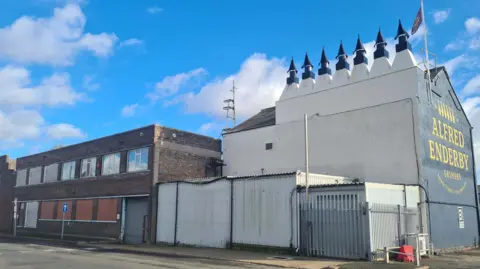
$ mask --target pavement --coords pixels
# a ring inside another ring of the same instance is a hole
[[[161,268],[170,269],[218,269],[222,268],[235,269],[245,268],[254,269],[271,269],[275,267],[238,263],[231,261],[226,261],[195,258],[168,258],[110,252],[104,252],[86,248],[71,248],[40,244],[36,244],[25,242],[8,242],[0,239],[0,268],[11,269],[62,269],[66,268],[75,269],[95,268],[104,269],[157,269]]]
[[[269,253],[222,249],[183,247],[177,247],[154,245],[138,245],[116,244],[101,242],[83,242],[52,240],[33,238],[4,236],[0,236],[0,268],[11,268],[2,266],[2,250],[8,252],[20,246],[31,249],[22,249],[17,252],[46,248],[51,250],[43,250],[43,254],[51,252],[67,254],[80,254],[85,257],[94,256],[113,261],[102,267],[100,261],[90,265],[96,259],[85,261],[88,267],[107,268],[125,268],[123,267],[107,267],[128,257],[129,268],[151,268],[142,266],[156,266],[162,268],[182,269],[187,268],[224,268],[299,268],[312,269],[327,268],[360,269],[390,268],[394,269],[417,268],[413,264],[399,263],[386,264],[361,261],[352,261],[336,259],[325,259],[305,257],[276,255]],[[447,254],[429,259],[422,259],[422,268],[442,269],[453,268],[480,268],[480,248],[468,251]],[[138,263],[140,267],[131,265]],[[31,267],[36,269],[41,267]]]

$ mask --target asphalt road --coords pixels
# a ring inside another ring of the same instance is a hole
[[[87,268],[106,269],[150,269],[155,268],[182,269],[205,268],[211,269],[222,268],[232,268],[270,269],[278,267],[272,267],[215,260],[190,258],[162,257],[127,254],[123,254],[90,248],[75,248],[47,245],[36,243],[0,241],[0,269],[7,269],[11,268],[18,269],[83,269]]]

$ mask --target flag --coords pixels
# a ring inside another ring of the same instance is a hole
[[[421,6],[417,13],[416,17],[411,30],[411,34],[413,35],[417,32],[419,28],[422,23],[422,8]]]

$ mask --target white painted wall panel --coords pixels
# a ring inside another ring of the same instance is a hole
[[[414,136],[414,127],[412,111],[413,104],[409,99],[396,102],[359,110],[331,115],[311,117],[309,121],[309,168],[311,173],[325,174],[357,178],[361,181],[367,181],[387,183],[418,183]],[[304,169],[304,126],[303,119],[273,126],[224,135],[224,158],[226,165],[224,169],[225,175],[234,176],[257,174],[268,173],[290,172]],[[265,151],[265,143],[273,143],[273,149]],[[342,97],[345,102],[354,99]]]
[[[160,184],[158,189],[157,226],[157,243],[174,243],[175,221],[176,192],[176,183],[168,183],[166,184]]]
[[[29,170],[29,174],[28,185],[34,185],[39,184],[41,183],[42,167],[34,167],[36,168],[32,168]]]
[[[39,206],[39,202],[35,201],[31,202],[27,202],[26,205],[26,212],[25,227],[30,228],[35,228],[37,227],[38,213]]]
[[[233,243],[285,247],[289,247],[292,234],[292,228],[291,224],[293,221],[293,244],[296,245],[296,209],[295,205],[296,191],[293,195],[293,208],[290,203],[290,195],[296,184],[296,175],[289,176],[280,176],[264,177],[257,179],[239,179],[234,181]]]
[[[398,205],[405,206],[405,199],[406,201],[406,207],[416,207],[420,200],[419,187],[413,186],[405,186],[405,190],[403,185],[396,185],[373,183],[365,183],[366,194],[366,198],[367,202],[374,203],[389,205]]]
[[[180,183],[179,188],[179,194],[177,234],[177,240],[180,244],[184,244],[222,248],[226,246],[230,239],[230,182],[226,180],[221,180],[206,184],[200,184]]]
[[[44,181],[45,183],[50,182],[54,182],[58,181],[58,163],[56,163],[44,167]]]
[[[17,173],[16,182],[16,186],[24,186],[26,185],[26,181],[27,171],[26,169],[22,170],[18,170]]]

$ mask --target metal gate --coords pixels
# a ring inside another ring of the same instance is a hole
[[[300,197],[299,204],[300,230],[300,251],[302,255],[311,256],[318,256],[344,258],[355,259],[369,259],[369,251],[370,253],[368,230],[368,204],[362,202],[359,198],[358,191],[342,192],[329,192],[311,191],[308,195],[308,200]],[[305,197],[305,192],[301,196]]]
[[[416,208],[405,207],[398,205],[394,205],[378,204],[372,203],[370,210],[370,219],[372,234],[371,233],[372,249],[374,251],[388,247],[398,247],[406,243],[414,246],[414,242],[408,242],[405,235],[410,234],[415,234],[420,232],[419,226],[420,222],[419,210]],[[413,240],[411,237],[409,240]]]

